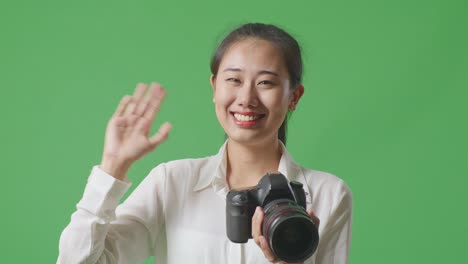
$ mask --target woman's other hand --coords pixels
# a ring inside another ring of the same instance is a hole
[[[117,179],[123,180],[132,163],[153,150],[160,144],[166,140],[172,126],[166,122],[160,127],[158,132],[151,136],[149,134],[153,122],[165,97],[166,93],[160,84],[152,83],[149,87],[147,84],[139,83],[136,88],[133,96],[127,96],[123,97],[115,112],[109,122],[106,129],[104,149],[100,168]]]
[[[275,263],[279,261],[272,252],[266,239],[262,234],[262,225],[264,218],[264,213],[261,207],[258,205],[252,219],[252,236],[255,242],[262,250],[264,254],[266,259],[271,262]],[[307,212],[310,217],[314,223],[317,223],[317,228],[319,227],[320,221],[318,217],[314,214],[312,210],[308,210]],[[285,262],[280,262],[283,263]]]

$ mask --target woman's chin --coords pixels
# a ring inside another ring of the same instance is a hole
[[[229,140],[231,140],[239,144],[250,146],[268,143],[276,138],[269,135],[265,135],[264,133],[259,133],[255,131],[237,131],[232,133],[227,133]]]

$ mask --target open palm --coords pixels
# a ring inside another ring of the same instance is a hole
[[[171,127],[170,123],[164,123],[156,134],[150,136],[149,133],[153,122],[165,97],[165,91],[158,83],[153,83],[149,86],[145,84],[138,84],[136,88],[133,96],[124,96],[117,109],[107,125],[102,163],[101,168],[113,176],[120,179],[124,177],[126,172],[132,163],[153,150],[167,138]]]

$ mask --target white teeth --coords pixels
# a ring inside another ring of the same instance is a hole
[[[260,115],[243,115],[236,113],[234,113],[234,116],[237,120],[242,121],[251,121],[256,120],[260,118]]]

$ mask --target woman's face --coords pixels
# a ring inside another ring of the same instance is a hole
[[[226,52],[220,63],[216,78],[212,76],[211,81],[214,92],[214,99],[216,114],[221,125],[230,139],[248,145],[252,145],[271,142],[277,138],[279,128],[284,120],[289,108],[297,103],[303,92],[302,84],[293,91],[290,86],[288,71],[281,55],[268,41],[256,39],[246,39],[232,45]]]

